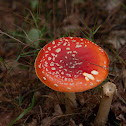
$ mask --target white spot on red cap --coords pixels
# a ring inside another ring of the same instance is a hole
[[[53,53],[50,54],[54,57],[57,57],[57,55]]]
[[[56,68],[54,67],[50,68],[53,70],[56,70]]]
[[[90,83],[90,86],[93,86],[93,83]]]
[[[52,44],[55,44],[55,41],[53,41]]]
[[[84,78],[86,79],[84,80],[89,81],[89,78],[87,77]]]
[[[48,50],[51,51],[51,47],[48,47]]]
[[[53,81],[53,79],[50,75],[49,78],[49,79]]]
[[[100,82],[102,80],[97,80],[95,81]]]
[[[71,61],[70,64],[73,64]]]
[[[54,75],[54,77],[58,77],[58,75]]]
[[[63,60],[60,60],[61,63]]]
[[[64,83],[64,85],[68,85],[68,83]]]
[[[72,77],[71,76],[71,74],[66,74],[67,77]],[[69,79],[70,78],[68,78],[68,79]]]
[[[48,67],[48,64],[45,64],[45,67]]]
[[[45,64],[48,64],[47,60],[46,62],[45,60]]]
[[[51,74],[50,70],[48,73]]]
[[[48,60],[51,60],[51,57],[48,57]]]
[[[65,41],[68,41],[68,39],[65,39]]]
[[[57,63],[54,63],[58,66],[61,66]]]
[[[64,69],[64,71],[67,71],[67,69]]]
[[[45,53],[48,53],[50,51],[45,51]]]
[[[69,68],[75,68],[74,64],[73,66],[69,66]]]
[[[92,73],[90,74],[97,75],[100,73],[98,71],[94,70],[90,72]]]
[[[64,67],[62,66],[59,67],[60,69]]]
[[[67,45],[70,46],[70,43]]]
[[[74,75],[75,79],[76,78],[80,75]]]
[[[66,42],[62,45],[65,46],[67,45],[67,42]]]
[[[72,52],[77,54],[79,52],[76,51],[74,51]]]
[[[56,87],[58,87],[58,85],[56,84],[53,85]]]
[[[72,54],[73,57],[75,57],[75,54]]]
[[[76,40],[72,40],[72,42],[76,42]]]
[[[41,62],[38,66],[38,68],[41,68]]]
[[[59,46],[64,42],[60,42],[56,45]]]
[[[46,80],[46,77],[43,77],[43,80]]]
[[[65,56],[66,59],[69,57]]]
[[[50,54],[45,54],[45,58],[46,57]]]
[[[54,66],[54,62],[52,62],[51,61],[50,66]]]
[[[71,88],[69,87],[66,89],[71,90]]]
[[[102,53],[103,52],[105,51],[103,49],[99,47],[99,49]]]
[[[74,85],[74,83],[70,83],[70,85]]]
[[[61,74],[63,75],[64,73],[62,70]]]
[[[94,79],[93,75],[85,72],[82,74],[89,79],[94,80]]]
[[[61,48],[59,48],[54,51],[58,53],[61,51]]]
[[[53,48],[56,48],[58,46],[53,46]]]
[[[54,56],[52,60],[55,61],[55,57]]]
[[[81,45],[76,45],[75,49],[76,48],[79,48],[83,46]]]
[[[71,54],[72,52],[73,51],[68,51],[67,54]]]
[[[70,50],[70,48],[66,48],[66,50]]]

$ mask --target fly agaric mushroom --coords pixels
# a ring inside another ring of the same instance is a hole
[[[35,67],[36,73],[40,80],[46,85],[52,89],[57,91],[64,92],[80,92],[88,90],[93,88],[97,86],[102,82],[104,81],[108,74],[108,70],[109,60],[107,55],[105,51],[97,45],[94,43],[88,40],[83,38],[73,37],[64,37],[51,42],[51,43],[47,44],[44,48],[42,48],[37,57],[35,63]]]
[[[109,60],[107,55],[105,51],[97,45],[94,43],[86,39],[77,37],[64,37],[53,41],[42,48],[39,53],[36,59],[35,63],[35,67],[36,73],[40,80],[46,85],[52,89],[57,91],[64,92],[80,92],[88,90],[93,88],[97,86],[104,81],[108,74],[108,70]]]

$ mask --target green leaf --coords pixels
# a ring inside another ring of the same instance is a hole
[[[1,56],[0,58],[0,62],[3,62],[3,58]]]
[[[30,44],[30,46],[34,47],[35,45],[36,49],[39,45],[40,40],[38,39],[40,39],[41,31],[35,28],[34,28],[30,29],[30,31],[28,33],[28,37],[26,39],[27,44]]]
[[[36,9],[37,5],[38,7],[39,1],[37,0],[31,0],[31,7],[33,10]]]

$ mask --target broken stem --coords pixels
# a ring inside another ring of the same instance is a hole
[[[103,86],[103,95],[99,108],[97,115],[95,119],[94,124],[96,126],[105,126],[105,124],[108,118],[108,113],[109,115],[110,108],[114,93],[115,93],[116,89],[116,85],[110,82],[108,82],[104,85]]]

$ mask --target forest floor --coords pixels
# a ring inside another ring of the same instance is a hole
[[[0,3],[0,76],[0,126],[12,126],[10,125],[19,126],[88,126],[92,125],[96,116],[101,99],[102,93],[102,85],[108,81],[112,82],[118,87],[113,99],[108,119],[106,126],[126,126],[126,1],[124,0],[60,0],[17,0],[19,1],[11,0],[1,0]],[[74,108],[72,114],[65,114],[65,106],[64,95],[63,93],[54,91],[47,87],[40,81],[36,75],[34,67],[34,62],[38,52],[44,45],[54,40],[64,36],[75,36],[89,39],[103,48],[107,53],[110,59],[109,74],[106,80],[98,87],[84,92],[76,93],[78,106],[75,110]]]

